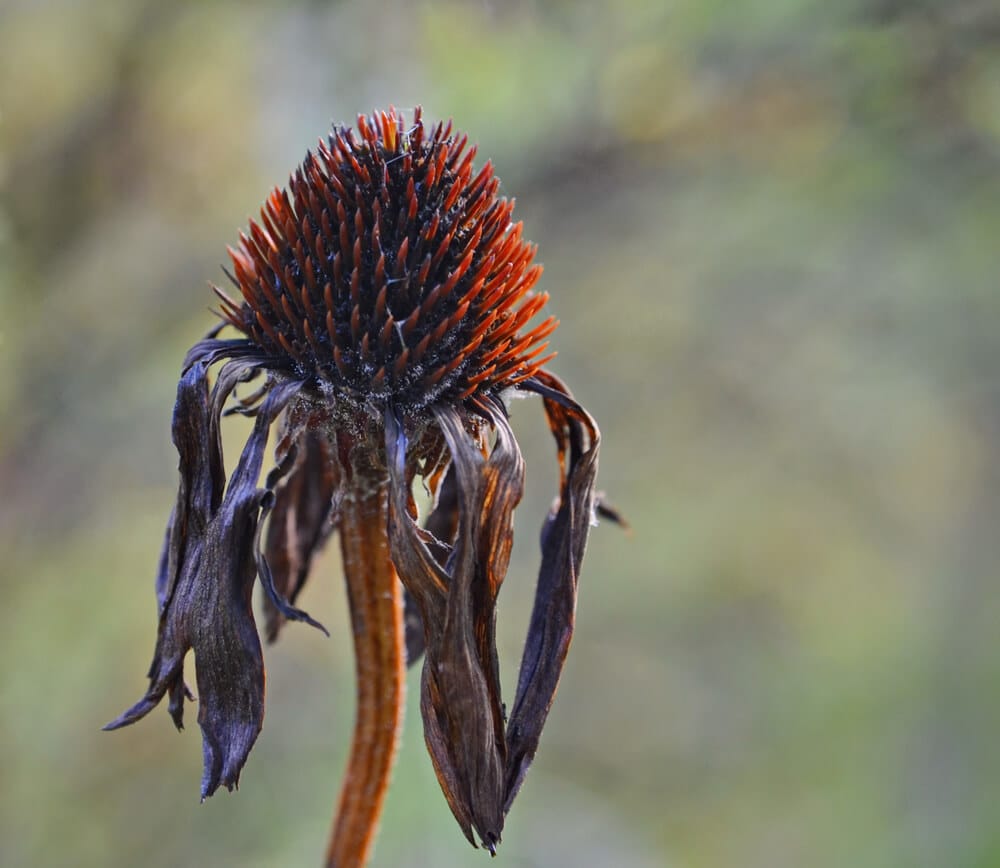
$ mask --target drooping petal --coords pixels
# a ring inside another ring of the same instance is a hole
[[[188,647],[179,650],[175,626],[169,615],[170,605],[178,585],[191,581],[186,575],[200,559],[206,529],[224,488],[224,477],[221,473],[222,457],[215,452],[216,444],[208,439],[210,406],[207,378],[208,362],[200,361],[186,368],[178,385],[172,428],[173,440],[179,454],[180,481],[177,501],[170,518],[156,582],[160,627],[155,653],[148,675],[151,683],[145,697],[104,728],[113,729],[130,724],[144,716],[159,702],[168,690],[171,694],[170,713],[178,729],[183,728],[183,699],[191,696],[183,682],[183,657]]]
[[[592,417],[573,398],[563,383],[551,374],[540,372],[519,386],[542,396],[549,424],[557,444],[561,481],[559,501],[547,518],[541,536],[542,558],[535,598],[519,675],[517,691],[506,732],[508,750],[505,792],[505,810],[509,810],[537,749],[542,729],[557,688],[574,629],[578,577],[593,516],[600,433]]]
[[[449,468],[444,474],[437,492],[436,504],[424,524],[424,529],[434,538],[427,542],[429,549],[439,563],[443,566],[446,562],[453,545],[458,526],[458,493],[454,468]],[[413,665],[424,652],[424,630],[419,608],[408,590],[404,595],[405,607],[404,615],[407,656],[407,666]]]
[[[443,570],[430,549],[436,539],[428,533],[421,535],[406,508],[409,495],[400,464],[405,455],[405,438],[397,422],[387,419],[387,443],[394,501],[390,532],[397,569],[421,612],[427,650],[422,676],[421,708],[425,727],[425,739],[441,785],[454,815],[471,841],[473,827],[487,848],[493,851],[502,831],[506,748],[495,639],[495,603],[509,560],[513,528],[513,511],[523,491],[523,463],[503,411],[495,404],[483,402],[479,410],[497,431],[497,440],[487,459],[483,457],[479,440],[472,437],[460,412],[452,407],[435,407],[434,415],[452,457],[459,520],[454,546]]]
[[[270,425],[301,384],[290,382],[276,384],[265,401],[239,462],[230,479],[223,502],[206,535],[206,542],[188,610],[177,614],[189,618],[190,642],[194,651],[199,695],[199,723],[203,731],[204,765],[202,797],[210,796],[220,784],[230,789],[237,784],[241,770],[261,728],[264,709],[264,672],[261,646],[251,607],[252,588],[257,571],[254,543],[262,496],[256,489]]]
[[[386,453],[390,484],[390,512],[388,526],[391,556],[408,593],[423,616],[426,634],[428,619],[433,623],[443,623],[446,596],[449,579],[443,565],[439,563],[430,547],[434,542],[433,538],[419,527],[410,515],[410,484],[406,469],[406,454],[408,442],[403,425],[390,410],[385,416]]]
[[[263,552],[270,569],[271,586],[280,599],[293,603],[307,580],[313,557],[320,550],[332,531],[331,513],[334,509],[334,495],[337,489],[339,465],[334,459],[328,438],[321,432],[306,428],[291,445],[293,465],[290,473],[276,489],[265,536]],[[275,641],[286,616],[269,592],[264,598],[265,630],[269,641]]]
[[[179,727],[184,695],[190,695],[183,683],[183,661],[189,648],[194,651],[200,701],[198,719],[203,732],[204,766],[202,797],[210,796],[220,784],[232,788],[262,725],[264,692],[263,660],[250,600],[257,569],[254,544],[262,494],[256,489],[270,425],[303,383],[296,381],[276,382],[268,393],[240,459],[223,493],[221,481],[222,453],[218,429],[219,413],[236,384],[252,375],[261,362],[245,356],[224,364],[211,395],[207,388],[207,369],[215,358],[208,351],[186,368],[179,386],[174,425],[174,439],[181,457],[181,487],[170,527],[169,550],[157,584],[161,605],[160,628],[147,693],[138,703],[105,728],[114,729],[134,722],[149,712],[169,690],[171,713]]]
[[[407,593],[407,598],[418,611],[424,631],[423,647],[444,622],[449,578],[442,564],[437,561],[428,544],[433,544],[430,535],[420,529],[410,514],[411,490],[406,467],[407,439],[403,424],[390,409],[385,416],[386,454],[390,485],[390,503],[388,534],[391,558]],[[475,846],[470,809],[467,800],[456,797],[461,788],[454,766],[447,762],[439,764],[438,755],[429,745],[442,743],[445,739],[433,715],[430,720],[425,719],[425,737],[440,785],[455,817],[468,840]],[[421,696],[427,692],[428,663],[425,657],[422,679]]]

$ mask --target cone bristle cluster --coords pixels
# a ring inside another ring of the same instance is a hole
[[[290,358],[300,370],[310,371],[359,404],[393,402],[417,408],[442,399],[462,400],[476,393],[504,388],[533,375],[551,356],[543,356],[557,321],[550,316],[529,331],[521,331],[546,303],[548,295],[532,293],[542,268],[531,264],[537,248],[522,239],[521,223],[511,224],[513,202],[497,196],[499,183],[489,162],[474,174],[475,147],[467,147],[467,136],[453,134],[450,122],[425,131],[419,107],[408,127],[401,113],[391,110],[357,118],[358,138],[350,127],[337,127],[293,174],[287,190],[275,189],[236,249],[229,249],[235,271],[231,278],[245,301],[238,305],[218,289],[224,318],[269,352]]]

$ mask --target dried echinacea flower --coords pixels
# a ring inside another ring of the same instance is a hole
[[[223,324],[189,352],[178,388],[172,435],[180,456],[180,489],[168,527],[156,585],[161,618],[147,694],[107,728],[132,724],[169,695],[168,710],[180,728],[185,698],[184,657],[194,650],[204,753],[203,797],[235,784],[262,725],[265,671],[250,596],[258,576],[265,593],[266,631],[273,640],[285,619],[315,622],[293,605],[308,575],[312,558],[333,531],[339,532],[355,641],[359,699],[354,739],[326,862],[342,868],[366,863],[387,785],[402,717],[405,666],[424,655],[420,700],[426,741],[443,793],[466,836],[494,852],[508,811],[534,756],[573,632],[579,570],[594,512],[599,433],[593,419],[544,365],[553,316],[529,327],[548,299],[533,291],[540,270],[488,163],[474,171],[474,149],[448,125],[425,128],[418,108],[410,125],[393,109],[358,119],[357,131],[339,127],[307,157],[285,190],[276,189],[231,255],[239,302],[221,292]],[[503,401],[512,390],[540,395],[555,440],[561,474],[559,496],[543,527],[541,569],[514,701],[508,718],[501,697],[495,636],[496,600],[511,557],[513,512],[522,495],[524,467]],[[220,418],[230,411],[254,417],[252,432],[227,482],[220,436]],[[412,489],[419,476],[435,501],[421,528]],[[259,487],[266,442],[277,424],[276,464]],[[237,399],[236,388],[256,379],[254,393]],[[225,325],[241,333],[236,339],[217,337]]]

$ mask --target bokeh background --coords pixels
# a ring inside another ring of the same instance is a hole
[[[0,864],[7,866],[274,866],[318,864],[351,731],[354,677],[335,545],[321,561],[303,602],[334,634],[293,627],[268,651],[268,718],[237,793],[197,804],[201,749],[196,725],[178,736],[164,711],[116,735],[99,728],[142,693],[156,625],[152,578],[176,477],[168,424],[182,354],[213,321],[209,288],[238,229],[330,125],[391,102],[455,120],[494,162],[545,265],[560,354],[554,366],[603,425],[602,485],[634,525],[630,536],[607,524],[595,530],[584,572],[577,638],[538,758],[508,822],[498,866],[912,866],[975,868],[1000,865],[1000,377],[1000,9],[993,0],[745,0],[627,0],[623,2],[128,2],[124,0],[6,0],[0,8],[0,575]],[[375,866],[484,866],[453,823],[422,745],[413,673],[406,734],[375,856]],[[501,599],[501,658],[510,696],[537,567],[536,532],[555,488],[553,450],[537,403],[523,400],[513,410],[530,473],[513,567]]]

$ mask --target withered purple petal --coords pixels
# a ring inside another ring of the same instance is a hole
[[[435,624],[443,621],[448,576],[428,546],[434,542],[416,524],[409,514],[410,492],[405,465],[408,440],[401,422],[390,409],[385,415],[385,437],[390,486],[390,509],[388,527],[391,557],[404,586],[423,616],[425,635],[428,631],[428,613]]]
[[[578,404],[558,378],[544,372],[540,372],[520,386],[542,396],[550,427],[556,440],[561,473],[561,490],[557,507],[549,514],[542,531],[542,560],[533,608],[518,680],[518,687],[507,728],[508,754],[505,793],[505,809],[509,810],[537,749],[542,729],[555,694],[574,628],[578,576],[592,520],[600,435],[594,419]]]
[[[449,468],[442,479],[434,507],[424,524],[424,528],[432,537],[426,544],[440,565],[444,565],[452,549],[458,525],[458,497],[455,474],[453,468]],[[416,604],[410,592],[406,591],[404,596],[405,606],[404,617],[406,634],[407,666],[413,665],[425,651],[424,630],[419,608]]]
[[[267,602],[286,620],[304,621],[329,636],[325,627],[302,610],[293,606],[278,589],[270,566],[261,545],[263,529],[275,503],[275,487],[292,471],[298,456],[298,444],[293,438],[289,445],[276,456],[276,465],[267,475],[264,488],[259,494],[260,511],[254,536],[253,547],[256,564]],[[258,415],[262,411],[258,409],[253,415]]]
[[[429,644],[444,622],[449,578],[428,547],[428,541],[409,514],[410,493],[405,464],[408,443],[403,424],[390,409],[385,415],[386,451],[390,482],[390,507],[388,534],[393,563],[410,599],[419,611],[424,631],[424,647]],[[475,846],[472,828],[473,821],[467,799],[459,799],[454,795],[463,789],[455,768],[440,747],[447,739],[436,714],[424,714],[424,735],[439,782],[454,815],[467,839]],[[421,677],[422,713],[424,706],[424,698],[432,688],[429,655],[425,659]]]
[[[235,384],[252,373],[253,362],[243,359],[225,364],[210,397],[207,390],[207,368],[211,362],[207,355],[188,368],[179,385],[174,427],[175,441],[181,457],[181,489],[171,525],[171,542],[163,591],[159,634],[146,696],[107,728],[123,727],[145,715],[170,691],[170,712],[179,726],[184,696],[190,696],[182,681],[183,660],[189,648],[194,650],[200,702],[198,719],[203,732],[205,764],[201,796],[211,795],[220,784],[233,787],[262,723],[264,679],[260,644],[250,605],[251,590],[257,572],[252,541],[258,520],[261,495],[256,489],[270,425],[302,384],[297,381],[276,382],[265,400],[238,464],[221,499],[217,469],[222,467],[221,445],[218,436],[218,413]]]
[[[427,645],[421,702],[427,744],[445,794],[459,822],[471,820],[483,844],[491,849],[499,840],[503,825],[503,780],[506,752],[495,638],[495,601],[509,561],[513,510],[522,495],[523,464],[504,416],[491,405],[482,405],[488,420],[497,430],[497,443],[484,461],[479,442],[467,431],[467,421],[455,407],[436,406],[433,413],[452,456],[458,503],[458,527],[453,551],[445,567],[449,577],[443,622],[439,609],[433,622],[424,612]]]
[[[311,617],[305,611],[295,607],[277,590],[272,572],[261,546],[261,536],[264,520],[271,512],[274,502],[274,492],[267,488],[260,498],[260,513],[255,534],[253,547],[257,569],[268,602],[284,620],[302,621],[318,629],[329,637],[329,632],[322,624]]]
[[[166,549],[161,555],[156,585],[160,617],[160,625],[155,653],[148,674],[151,684],[144,697],[104,729],[115,729],[135,722],[156,706],[169,689],[171,694],[170,713],[177,727],[182,729],[183,701],[189,693],[183,683],[183,658],[188,646],[180,647],[174,622],[170,615],[170,605],[176,589],[200,558],[205,532],[216,504],[221,498],[225,479],[220,472],[222,459],[214,451],[218,444],[208,441],[210,405],[207,378],[208,362],[200,360],[186,367],[178,386],[172,426],[173,440],[179,455],[180,482],[177,501],[168,524]]]
[[[158,612],[162,612],[167,596],[171,589],[170,560],[172,536],[176,513],[176,505],[170,515],[164,535],[157,571],[155,586],[158,608]]]
[[[198,363],[203,363],[209,366],[223,359],[241,360],[250,359],[259,362],[259,366],[274,371],[283,371],[290,370],[290,365],[283,361],[273,359],[258,346],[251,341],[244,338],[230,339],[220,339],[215,336],[222,327],[216,327],[204,338],[195,344],[187,353],[182,366],[182,372],[187,372],[189,368]]]
[[[306,429],[298,437],[292,447],[297,450],[291,472],[276,488],[265,535],[264,556],[270,568],[270,586],[279,599],[293,603],[307,580],[313,556],[320,550],[333,529],[331,514],[337,482],[337,464],[333,459],[328,439],[318,431]],[[269,591],[264,598],[265,629],[268,641],[275,641],[286,616]]]
[[[482,841],[487,844],[498,841],[503,823],[502,794],[505,748],[495,649],[483,660],[480,636],[491,630],[494,612],[491,589],[481,584],[489,581],[479,562],[480,529],[487,498],[483,456],[466,431],[458,411],[450,407],[434,407],[435,417],[448,443],[456,473],[459,492],[459,526],[453,553],[447,565],[450,578],[444,623],[437,624],[427,643],[424,686],[420,704],[425,723],[433,717],[436,726],[431,730],[444,736],[441,740],[428,738],[428,747],[435,756],[435,765],[451,765],[459,789],[446,797],[464,802]],[[476,607],[477,598],[482,600],[483,608]]]
[[[209,528],[187,612],[180,613],[187,621],[191,646],[194,650],[199,694],[199,723],[203,731],[204,765],[202,797],[210,796],[220,784],[232,789],[260,730],[264,711],[264,670],[260,643],[251,607],[252,588],[257,572],[255,547],[249,544],[255,537],[262,495],[257,488],[270,425],[302,384],[294,381],[276,383],[265,400],[237,466],[232,475],[222,503]],[[224,385],[221,374],[217,389]]]

